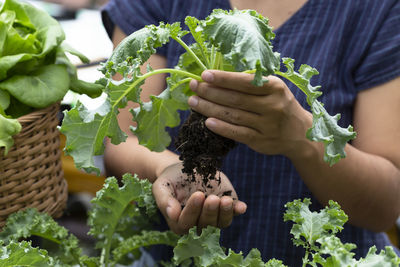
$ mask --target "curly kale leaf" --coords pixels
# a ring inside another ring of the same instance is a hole
[[[273,51],[271,41],[275,36],[271,28],[268,24],[268,19],[262,16],[253,10],[245,10],[241,11],[237,10],[227,11],[216,9],[205,20],[201,25],[203,31],[206,39],[217,48],[227,62],[230,62],[236,71],[256,70],[254,84],[259,86],[263,84],[262,76],[272,74],[279,70],[280,62],[280,57],[279,53]]]
[[[0,239],[7,245],[13,242],[17,242],[22,238],[28,238],[32,236],[37,236],[52,242],[54,243],[56,248],[51,256],[55,259],[66,264],[78,264],[82,252],[79,247],[78,240],[74,235],[68,233],[67,229],[57,224],[52,217],[45,213],[39,213],[36,209],[31,208],[14,213],[8,217],[7,222],[3,230],[0,234]]]
[[[355,244],[349,243],[343,244],[339,238],[334,236],[343,229],[343,225],[347,220],[347,216],[340,208],[339,204],[331,200],[328,206],[318,212],[311,212],[308,207],[311,203],[309,199],[302,200],[297,200],[290,202],[285,205],[287,209],[284,215],[284,220],[294,222],[291,231],[292,232],[294,245],[301,246],[306,250],[303,260],[303,266],[309,265],[314,266],[318,265],[333,267],[349,266],[353,267],[360,266],[386,266],[390,267],[399,266],[400,262],[400,258],[397,256],[392,247],[387,247],[378,254],[375,246],[371,247],[366,257],[358,260],[354,258],[355,254],[351,251],[357,247]]]
[[[305,93],[307,97],[307,101],[311,109],[313,116],[313,121],[312,126],[306,133],[307,138],[313,141],[323,142],[325,147],[324,156],[324,161],[332,166],[342,158],[347,157],[344,148],[347,142],[355,138],[356,134],[353,130],[352,125],[345,128],[340,127],[337,123],[340,118],[339,114],[332,116],[325,110],[322,103],[316,99],[323,93],[317,90],[321,87],[319,86],[312,86],[310,82],[311,77],[318,74],[317,70],[305,64],[301,65],[298,72],[294,71],[294,59],[288,58],[283,58],[283,62],[287,68],[286,72],[278,71],[275,73],[289,80]]]
[[[12,241],[7,245],[4,246],[0,240],[0,266],[21,266],[44,267],[48,267],[59,266],[53,258],[48,255],[47,251],[40,249],[32,247],[30,242],[25,241],[19,242]]]
[[[252,249],[245,259],[241,253],[236,253],[230,249],[229,250],[227,255],[219,243],[220,229],[209,226],[206,228],[202,229],[201,235],[197,235],[197,231],[196,227],[190,229],[188,234],[180,238],[174,250],[173,262],[178,265],[189,261],[187,260],[193,260],[195,266],[204,267],[215,266],[238,267],[252,267],[271,266],[282,267],[284,266],[281,261],[273,259],[266,263],[262,261],[260,253],[257,249]]]
[[[151,190],[151,184],[146,180],[139,180],[138,176],[133,176],[129,174],[125,174],[122,179],[123,185],[119,187],[117,179],[113,177],[107,178],[104,186],[101,190],[97,192],[96,197],[92,200],[93,206],[89,213],[89,218],[88,223],[91,228],[89,234],[95,237],[98,241],[96,246],[102,249],[100,261],[101,264],[106,264],[111,261],[110,256],[111,249],[115,247],[128,236],[124,233],[138,227],[137,226],[135,218],[143,216],[139,208],[144,208],[146,213],[149,217],[153,217],[156,213],[157,209]]]

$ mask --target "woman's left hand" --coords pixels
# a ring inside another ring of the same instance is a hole
[[[205,124],[210,130],[220,135],[245,144],[257,152],[270,155],[275,154],[281,154],[290,157],[298,153],[301,145],[308,141],[305,136],[307,130],[312,124],[312,115],[301,106],[285,83],[280,79],[274,76],[267,76],[268,82],[259,87],[252,84],[253,74],[212,70],[207,70],[202,73],[203,82],[191,80],[190,87],[197,95],[189,97],[189,104],[192,109],[208,117]]]

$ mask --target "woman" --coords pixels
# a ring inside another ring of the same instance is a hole
[[[202,192],[195,192],[189,198],[183,211],[178,200],[171,196],[173,189],[162,186],[167,182],[175,185],[182,179],[181,164],[173,146],[161,153],[154,153],[138,145],[135,137],[131,134],[126,142],[117,146],[108,143],[105,156],[108,171],[116,176],[131,171],[154,182],[153,192],[161,212],[170,228],[177,233],[184,233],[193,226],[203,227],[211,225],[223,228],[221,238],[222,246],[246,253],[254,246],[260,250],[264,260],[275,257],[290,266],[299,265],[304,252],[292,244],[289,224],[283,222],[284,204],[295,199],[309,197],[313,203],[312,209],[319,210],[331,199],[338,201],[350,219],[341,234],[342,241],[358,244],[357,256],[364,256],[370,246],[376,245],[378,250],[391,243],[383,232],[393,225],[400,213],[400,123],[397,114],[400,114],[400,3],[395,0],[374,1],[340,0],[297,0],[265,1],[213,0],[209,1],[149,0],[143,1],[113,0],[103,9],[103,20],[115,46],[128,34],[148,24],[182,21],[188,14],[203,20],[214,8],[231,9],[254,9],[270,19],[270,24],[275,29],[276,37],[273,41],[274,50],[285,56],[296,59],[296,63],[309,65],[319,70],[320,74],[312,79],[313,85],[321,85],[323,94],[320,98],[330,114],[342,113],[341,126],[353,125],[358,137],[344,148],[348,156],[332,167],[323,162],[323,145],[306,140],[305,132],[311,126],[312,120],[304,95],[295,86],[276,77],[267,77],[271,81],[260,87],[251,87],[250,82],[252,78],[250,74],[210,71],[202,72],[203,83],[192,81],[190,87],[197,95],[190,98],[189,103],[192,109],[209,117],[205,124],[211,131],[239,142],[238,146],[227,155],[222,169],[223,187],[234,190],[241,201],[234,201],[228,196],[219,197],[217,192],[206,198]],[[173,41],[149,58],[149,63],[154,69],[174,66],[183,50]],[[143,88],[143,100],[148,100],[149,95],[158,95],[165,87],[164,77],[159,76],[146,82]],[[129,133],[129,112],[122,110],[119,118],[125,132]],[[177,136],[177,129],[172,129],[171,136]]]

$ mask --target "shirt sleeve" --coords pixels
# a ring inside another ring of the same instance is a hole
[[[166,14],[168,14],[168,10],[166,10],[167,4],[168,1],[156,0],[111,0],[102,8],[101,12],[103,24],[111,40],[115,24],[127,35],[128,35],[150,24],[158,25],[162,21],[167,21]],[[157,53],[165,56],[167,47],[157,48]]]
[[[377,29],[372,42],[367,52],[355,73],[355,81],[357,90],[364,90],[382,84],[400,76],[400,1],[394,1],[394,3],[390,9],[383,15],[384,19],[380,25],[377,25]]]

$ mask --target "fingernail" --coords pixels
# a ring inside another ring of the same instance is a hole
[[[205,121],[206,127],[211,129],[216,127],[216,123],[215,120],[211,119],[208,119]]]
[[[194,79],[192,79],[189,84],[189,86],[191,90],[195,90],[198,86],[198,81]]]
[[[204,81],[209,82],[213,82],[214,78],[214,74],[208,71],[204,71],[201,76]]]
[[[190,98],[189,96],[188,103],[191,107],[193,107],[197,106],[199,101],[198,102],[198,97],[194,96],[191,96]]]

